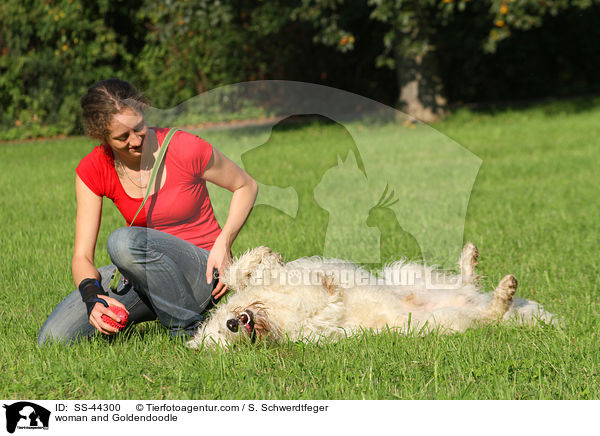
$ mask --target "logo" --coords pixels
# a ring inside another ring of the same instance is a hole
[[[464,224],[472,188],[482,160],[445,135],[397,110],[366,98],[337,89],[307,83],[275,80],[247,82],[224,86],[201,94],[171,109],[146,108],[144,115],[149,126],[179,126],[201,136],[250,174],[260,185],[253,210],[239,236],[247,247],[267,246],[277,252],[293,253],[295,257],[312,256],[341,259],[379,269],[385,264],[405,258],[437,265],[443,269],[453,268],[463,246]],[[250,126],[233,125],[225,131],[204,121],[212,117],[219,120],[238,120],[241,114],[254,114],[260,121]],[[229,194],[212,189],[210,196],[216,217],[227,217],[231,200]]]
[[[6,428],[9,433],[14,433],[16,429],[48,429],[51,412],[48,410],[34,403],[22,401],[9,405],[2,405],[6,410]]]

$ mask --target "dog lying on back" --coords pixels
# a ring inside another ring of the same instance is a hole
[[[475,271],[479,252],[473,244],[466,243],[459,260],[461,274],[449,274],[421,264],[399,261],[390,265],[375,275],[357,265],[342,260],[311,257],[284,263],[280,255],[265,247],[258,247],[241,256],[226,270],[223,280],[233,292],[226,303],[218,306],[188,344],[191,348],[219,346],[227,348],[240,341],[307,341],[334,340],[358,334],[367,328],[377,332],[391,330],[401,333],[416,331],[421,334],[436,331],[443,333],[459,332],[482,323],[504,321],[525,324],[534,324],[541,320],[547,323],[556,323],[555,317],[534,301],[513,298],[518,285],[514,275],[506,275],[492,293],[482,293],[477,284],[478,277]]]

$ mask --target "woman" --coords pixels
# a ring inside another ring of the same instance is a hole
[[[134,217],[146,193],[151,171],[161,145],[169,129],[147,127],[141,108],[147,105],[146,99],[130,83],[117,79],[109,79],[96,83],[81,100],[84,122],[88,135],[104,142],[82,159],[76,171],[77,212],[72,273],[78,289],[59,304],[41,328],[38,339],[40,345],[51,340],[69,342],[91,335],[97,330],[106,335],[114,335],[118,330],[102,320],[103,314],[120,323],[120,318],[107,307],[118,306],[129,312],[129,323],[135,323],[157,319],[169,330],[172,337],[187,337],[193,335],[212,301],[224,295],[228,289],[212,271],[222,272],[230,260],[230,249],[235,238],[251,210],[257,194],[257,184],[249,175],[207,142],[186,132],[178,131],[173,136],[144,208]],[[112,200],[131,227],[119,228],[109,236],[107,248],[113,264],[97,270],[94,265],[94,253],[102,214],[102,199],[105,195]],[[229,213],[222,230],[214,217],[205,182],[210,182],[233,192]],[[116,265],[124,278],[114,292],[108,287]]]

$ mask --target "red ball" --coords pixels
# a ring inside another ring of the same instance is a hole
[[[121,319],[121,323],[118,323],[114,320],[105,314],[102,315],[102,320],[106,323],[119,330],[123,329],[127,325],[128,321],[128,313],[122,308],[118,306],[110,306],[107,308],[115,314]]]

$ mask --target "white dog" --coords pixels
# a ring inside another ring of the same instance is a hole
[[[421,264],[398,261],[374,275],[361,267],[342,260],[316,257],[303,258],[284,264],[280,255],[265,247],[258,247],[241,256],[226,271],[223,281],[233,290],[226,303],[218,306],[188,345],[194,348],[215,345],[230,348],[235,342],[262,340],[277,342],[286,340],[299,341],[333,340],[357,334],[366,329],[377,331],[395,330],[405,334],[411,331],[426,333],[434,330],[446,333],[462,331],[481,322],[506,321],[533,324],[540,320],[549,323],[556,323],[555,317],[535,302],[522,299],[513,299],[518,283],[513,275],[506,275],[492,293],[480,293],[475,270],[478,257],[477,248],[469,242],[464,248],[459,263],[461,274],[449,274]]]

